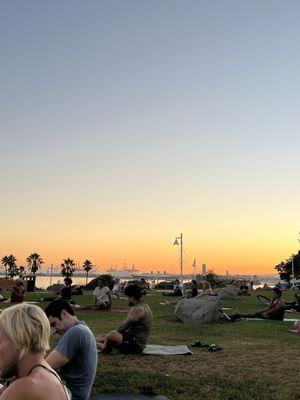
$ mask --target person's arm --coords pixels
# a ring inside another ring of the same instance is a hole
[[[24,378],[18,379],[7,388],[0,394],[0,400],[34,400],[40,398],[40,393],[37,393],[37,390],[30,385],[28,381],[28,377]]]
[[[65,365],[70,361],[66,356],[59,352],[55,350],[53,350],[48,356],[46,359],[47,363],[55,370],[57,370],[64,366]]]
[[[117,329],[117,331],[121,333],[126,331],[132,324],[136,322],[143,317],[145,312],[143,307],[135,307],[129,314],[125,320],[121,323]]]
[[[63,367],[65,365],[71,360],[78,355],[84,343],[84,337],[80,329],[75,326],[70,328],[63,334],[55,348],[48,356],[46,360],[52,368],[56,370]]]

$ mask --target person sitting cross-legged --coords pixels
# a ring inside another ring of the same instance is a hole
[[[70,395],[57,374],[46,361],[44,357],[45,353],[49,348],[50,324],[43,310],[38,306],[31,304],[19,304],[10,307],[2,312],[0,316],[0,370],[1,378],[6,379],[12,378],[9,386],[5,385],[0,391],[0,400],[71,400]]]
[[[108,288],[107,283],[105,279],[100,278],[98,281],[98,285],[95,289],[93,293],[93,294],[95,301],[95,306],[100,310],[107,310],[111,309],[111,305],[112,301],[110,289]]]
[[[128,285],[125,289],[124,293],[127,299],[130,310],[126,318],[124,319],[116,330],[100,336],[95,340],[98,348],[105,351],[109,351],[113,348],[117,348],[121,353],[141,353],[146,346],[151,329],[153,319],[151,310],[149,306],[141,300],[141,291],[139,285]]]
[[[48,317],[53,333],[59,333],[61,337],[56,347],[48,356],[46,360],[53,369],[57,370],[72,393],[72,400],[85,400],[89,399],[90,393],[95,377],[98,359],[97,350],[94,335],[85,323],[77,319],[72,308],[68,302],[58,299],[49,304],[45,309],[45,312]]]

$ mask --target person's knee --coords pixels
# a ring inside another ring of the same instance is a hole
[[[123,340],[122,334],[121,334],[117,331],[111,331],[107,336],[107,341],[111,342],[112,343],[121,344],[122,342],[122,338]]]
[[[120,335],[120,333],[118,331],[114,330],[110,331],[107,335],[107,338],[110,339],[110,338],[114,338]]]

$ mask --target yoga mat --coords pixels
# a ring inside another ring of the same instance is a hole
[[[84,307],[75,308],[73,309],[77,312],[78,311],[86,311],[99,313],[102,312],[111,312],[126,313],[128,312],[128,308],[122,307],[109,309],[107,310],[102,310],[91,307],[86,307],[82,306]]]
[[[193,354],[186,345],[171,346],[155,345],[147,345],[142,354],[151,355],[163,355],[167,356],[174,355],[186,355]]]
[[[274,320],[268,319],[258,318],[245,318],[245,320],[258,321],[277,321],[279,320]],[[298,320],[296,319],[292,319],[286,318],[282,321],[279,321],[280,322],[295,322]]]
[[[139,356],[140,354],[145,355],[161,355],[165,356],[180,355],[188,355],[193,354],[186,345],[173,346],[153,345],[147,345],[143,352],[135,355]],[[103,351],[98,349],[98,354],[102,353]]]
[[[104,393],[95,396],[91,396],[88,400],[169,400],[167,397],[158,395],[148,395],[140,394],[120,393]]]

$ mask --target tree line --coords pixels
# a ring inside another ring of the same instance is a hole
[[[16,276],[24,276],[27,272],[35,277],[36,273],[41,267],[44,262],[41,256],[37,253],[33,253],[26,258],[28,271],[26,271],[24,266],[18,266],[16,257],[13,254],[4,256],[1,261],[5,271],[5,277],[12,279]],[[63,277],[67,278],[71,278],[74,274],[76,265],[74,261],[69,258],[65,258],[61,264],[61,273]],[[89,273],[94,266],[90,260],[86,259],[83,264],[83,268],[86,273],[86,284],[87,282]]]
[[[274,267],[278,272],[280,276],[280,279],[287,281],[290,281],[292,277],[292,271],[294,266],[294,275],[296,279],[300,277],[300,252],[299,250],[297,254],[293,254],[288,258],[284,261],[282,261]]]

